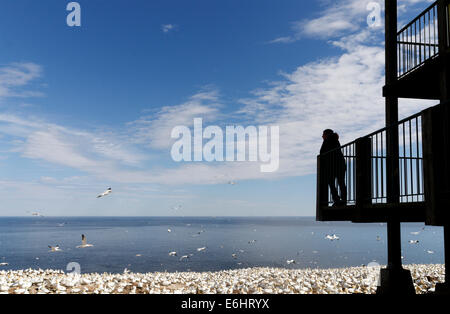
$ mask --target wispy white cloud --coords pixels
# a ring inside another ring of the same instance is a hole
[[[315,17],[298,21],[291,22],[291,34],[273,39],[268,43],[290,43],[295,42],[303,38],[313,38],[325,40],[330,39],[336,39],[342,36],[346,36],[351,33],[359,32],[362,27],[368,28],[367,21],[367,17],[371,11],[367,9],[369,3],[379,3],[381,10],[381,25],[383,25],[383,20],[384,0],[340,0],[336,1],[328,0],[322,1],[323,10]],[[424,4],[431,3],[435,0],[399,0],[398,4],[398,8],[400,15],[400,19],[402,19],[401,15],[412,9],[424,9]],[[373,11],[373,6],[369,8]]]
[[[137,143],[147,145],[153,148],[160,149],[167,149],[171,147],[173,142],[170,138],[171,130],[176,126],[182,125],[189,127],[193,125],[194,118],[201,117],[208,121],[215,121],[220,115],[220,109],[222,106],[219,100],[219,93],[217,89],[212,87],[205,87],[204,89],[190,97],[187,101],[181,104],[172,106],[164,106],[159,111],[152,115],[141,116],[139,119],[128,124],[134,132],[134,141]]]
[[[97,132],[78,130],[40,120],[34,117],[21,117],[11,114],[0,114],[0,132],[12,138],[9,151],[16,153],[25,158],[40,160],[50,163],[63,166],[93,174],[100,175],[105,172],[113,171],[114,167],[121,167],[139,166],[146,158],[138,149],[120,138],[120,134],[102,134]]]
[[[177,25],[173,24],[163,24],[162,26],[161,24],[161,29],[163,32],[164,33],[168,33],[172,31],[177,29],[178,27]]]
[[[43,94],[39,92],[26,90],[22,89],[19,92],[18,88],[23,87],[28,84],[33,80],[41,76],[42,72],[42,68],[38,65],[33,63],[13,63],[6,66],[0,67],[0,97],[28,97],[39,96]]]

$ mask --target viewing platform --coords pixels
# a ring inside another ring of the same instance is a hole
[[[345,205],[334,205],[329,190],[326,177],[339,170],[334,162],[328,162],[332,159],[326,157],[334,155],[334,150],[317,157],[318,170],[317,181],[317,219],[321,221],[347,221],[368,223],[377,222],[385,222],[393,215],[402,221],[409,222],[421,222],[425,221],[426,204],[425,200],[424,159],[424,152],[422,135],[423,113],[419,113],[399,122],[397,126],[400,137],[398,150],[399,154],[398,160],[399,168],[399,193],[394,200],[388,202],[387,187],[387,127],[345,145],[340,148],[344,156],[346,165],[345,182],[347,189],[347,201]],[[327,160],[325,164],[320,160]],[[335,187],[339,190],[337,183]]]

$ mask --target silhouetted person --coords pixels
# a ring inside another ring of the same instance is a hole
[[[324,176],[323,177],[326,181],[330,189],[334,205],[346,205],[347,201],[347,189],[345,183],[346,164],[345,159],[340,148],[339,135],[332,130],[328,129],[324,131],[322,136],[323,142],[320,152],[321,156],[321,170]],[[341,195],[339,195],[336,186],[336,179],[340,189]]]

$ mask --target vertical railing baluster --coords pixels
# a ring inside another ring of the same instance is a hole
[[[417,183],[417,194],[420,195],[422,191],[421,189],[420,182],[420,170],[419,166],[420,158],[419,152],[420,154],[419,147],[419,120],[418,116],[415,120],[416,124],[416,159],[416,169],[417,177],[416,175],[417,180],[416,185]],[[418,199],[417,197],[417,201],[419,201]]]
[[[407,166],[406,155],[406,150],[405,131],[405,126],[404,124],[400,127],[402,127],[403,133],[403,169],[405,181],[404,191],[405,189],[405,195],[408,195],[408,173],[406,170]]]
[[[415,194],[414,193],[414,189],[413,184],[414,181],[413,178],[413,172],[412,147],[412,137],[411,120],[409,120],[409,144],[410,148],[409,152],[410,164],[410,179],[411,195]]]

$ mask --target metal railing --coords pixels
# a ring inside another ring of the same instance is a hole
[[[399,31],[397,35],[398,78],[400,78],[421,66],[428,60],[435,57],[439,54],[439,38],[438,15],[438,0],[429,7],[413,20]]]
[[[345,160],[345,188],[346,192],[345,205],[350,206],[356,204],[358,190],[363,183],[358,181],[357,160],[364,162],[364,158],[370,159],[366,175],[370,177],[370,192],[366,193],[368,199],[363,199],[371,204],[382,204],[388,202],[387,187],[387,133],[390,128],[384,128],[362,138],[319,156],[320,164],[319,184],[331,185],[332,183],[341,196],[342,188],[337,181],[340,173],[342,177],[342,166],[336,159],[337,154],[340,150]],[[398,122],[394,127],[398,128],[398,136],[399,194],[394,197],[401,203],[424,202],[423,150],[422,145],[422,112]],[[358,142],[362,140],[370,145],[366,156],[358,156]],[[328,206],[332,206],[334,202],[331,192],[331,187],[327,186],[328,196]],[[362,182],[368,178],[362,178]]]
[[[400,202],[420,202],[424,201],[423,166],[422,134],[421,129],[422,124],[421,117],[421,113],[419,113],[400,121],[397,125],[399,138],[399,144],[398,148],[399,156],[399,193],[398,197]],[[372,203],[387,203],[387,141],[387,134],[388,128],[384,128],[365,137],[371,139],[371,145]]]

